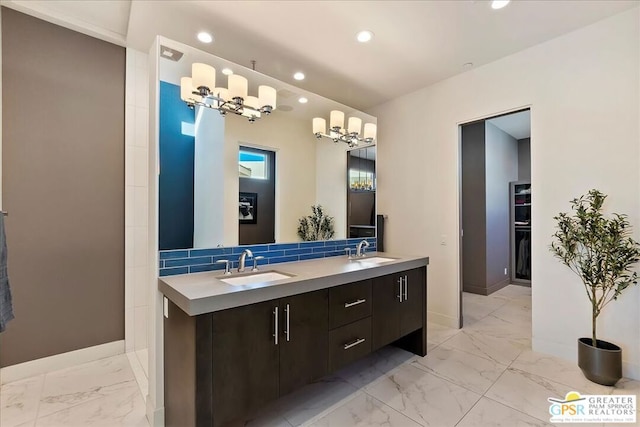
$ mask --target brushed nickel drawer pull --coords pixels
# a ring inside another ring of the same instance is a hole
[[[359,299],[353,302],[343,304],[345,308],[347,308],[361,304],[366,302],[366,299]]]
[[[365,342],[365,340],[364,338],[360,338],[355,341],[344,345],[344,350],[346,350]]]

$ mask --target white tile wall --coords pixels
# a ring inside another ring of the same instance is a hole
[[[147,319],[148,315],[148,306],[134,307],[134,346],[135,350],[144,349],[148,347],[148,329],[147,325],[148,321]]]
[[[149,289],[147,277],[148,268],[147,231],[148,213],[148,145],[149,103],[148,54],[127,48],[126,59],[125,153],[125,286],[125,348],[126,352],[148,348],[148,323]]]

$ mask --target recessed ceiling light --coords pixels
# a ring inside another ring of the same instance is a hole
[[[373,34],[371,31],[365,30],[357,33],[356,37],[359,42],[364,43],[368,42],[373,38]]]
[[[492,3],[491,7],[494,9],[500,9],[506,6],[510,3],[510,0],[493,0]]]
[[[234,71],[229,68],[225,68],[221,70],[224,75],[232,75]]]
[[[298,102],[302,104],[306,104],[308,101],[309,100],[305,97],[300,97],[298,100]]]
[[[462,65],[463,69],[470,69],[475,65],[471,62],[467,62]]]
[[[210,43],[213,41],[213,37],[210,33],[206,32],[199,32],[197,35],[198,40],[204,43]]]
[[[305,78],[305,74],[301,72],[296,72],[293,76],[294,79],[297,80],[304,80]]]

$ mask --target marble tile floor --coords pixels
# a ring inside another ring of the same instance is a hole
[[[586,394],[640,394],[640,381],[623,379],[614,387],[603,387],[587,381],[573,363],[531,351],[531,288],[511,285],[487,297],[464,293],[465,327],[460,330],[430,324],[428,328],[428,356],[419,357],[394,347],[387,347],[322,380],[307,386],[238,421],[234,426],[259,426],[268,427],[314,426],[331,427],[370,426],[404,427],[421,426],[550,426],[547,397],[561,397],[573,390]],[[148,426],[144,414],[144,400],[136,380],[144,370],[137,355],[122,355],[4,385],[0,391],[0,426],[5,427],[50,426]]]
[[[131,367],[129,357],[123,354],[5,384],[0,389],[0,427],[19,427],[62,426],[66,427],[95,426],[123,426],[148,427],[145,412],[145,402]]]

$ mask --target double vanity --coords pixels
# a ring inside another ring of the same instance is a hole
[[[164,363],[165,421],[167,426],[223,426],[268,403],[332,372],[388,344],[393,344],[419,355],[426,355],[426,269],[429,258],[380,253],[371,253],[364,257],[349,258],[345,256],[261,266],[259,270],[225,275],[220,271],[164,277],[159,280],[159,289],[164,295]]]

